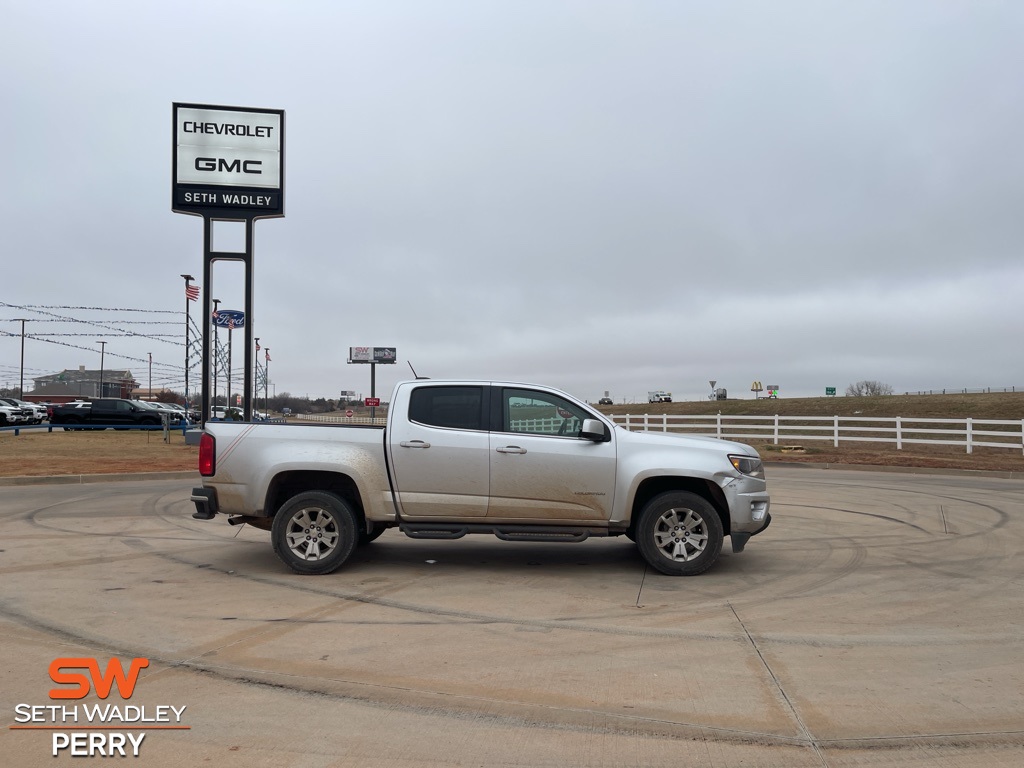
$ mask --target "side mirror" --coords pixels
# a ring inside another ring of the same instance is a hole
[[[604,423],[596,419],[584,419],[579,434],[580,437],[595,442],[603,442],[606,438],[606,429]]]

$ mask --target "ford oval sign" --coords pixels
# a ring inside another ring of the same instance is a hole
[[[220,328],[237,329],[245,328],[245,312],[237,310],[218,310],[213,313],[213,320],[215,325]]]

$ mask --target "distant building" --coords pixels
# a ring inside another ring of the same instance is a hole
[[[24,399],[33,402],[68,402],[73,400],[98,397],[131,398],[138,385],[130,370],[87,370],[83,364],[77,369],[66,369],[58,373],[34,378],[34,390],[25,394]]]

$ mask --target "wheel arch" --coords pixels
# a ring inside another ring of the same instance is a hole
[[[680,491],[692,492],[708,501],[716,511],[721,521],[724,535],[730,535],[731,528],[728,504],[724,494],[718,485],[706,479],[682,476],[660,476],[644,479],[638,487],[632,503],[629,530],[633,531],[640,514],[651,499],[665,492]]]
[[[307,491],[322,491],[334,493],[348,502],[356,513],[359,525],[365,528],[366,524],[365,512],[360,493],[354,479],[344,473],[316,470],[292,470],[279,473],[273,478],[268,487],[264,509],[265,514],[272,518],[286,501],[299,493]]]

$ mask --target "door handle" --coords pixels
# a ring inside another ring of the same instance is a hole
[[[411,441],[404,441],[400,442],[400,447],[415,448],[429,448],[431,443],[420,440],[413,440]]]
[[[526,454],[527,450],[521,447],[517,446],[505,446],[496,448],[497,452],[509,454]]]

